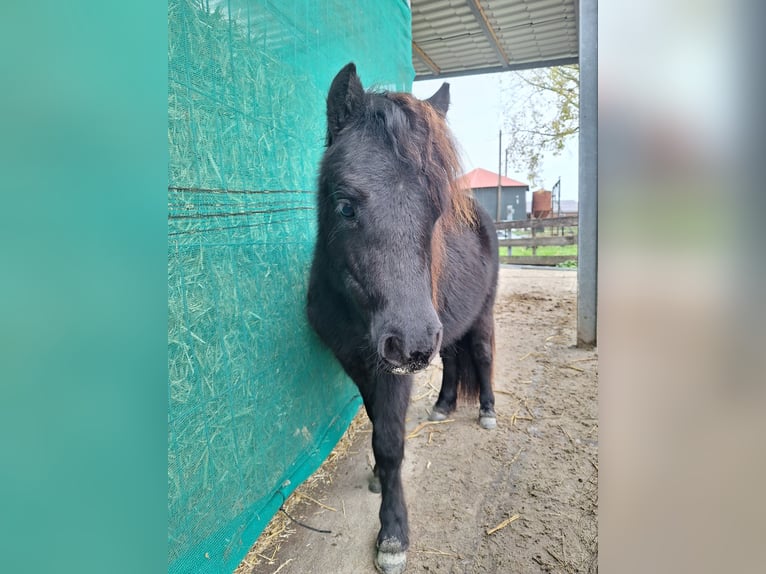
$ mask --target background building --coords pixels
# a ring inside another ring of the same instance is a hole
[[[477,168],[467,173],[463,176],[467,187],[471,188],[477,200],[495,220],[522,220],[527,218],[526,207],[526,194],[529,190],[529,186],[525,184],[482,168]],[[497,209],[498,193],[498,177],[500,177],[501,193],[499,218]]]

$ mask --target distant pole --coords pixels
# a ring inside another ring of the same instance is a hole
[[[506,148],[505,151],[505,164],[503,176],[507,177],[508,160],[509,150],[510,152],[509,148]]]
[[[559,177],[556,183],[552,188],[553,194],[557,203],[557,217],[561,218],[561,178]],[[560,225],[557,229],[557,235],[564,235],[564,227]]]
[[[497,196],[497,200],[496,221],[501,221],[501,184],[502,152],[502,130],[499,130],[499,137],[498,160],[498,179]]]
[[[592,346],[597,344],[598,219],[598,75],[597,71],[598,55],[597,33],[598,29],[597,8],[599,0],[580,0],[579,40],[580,99],[579,116],[580,128],[579,133],[578,248],[577,346]]]

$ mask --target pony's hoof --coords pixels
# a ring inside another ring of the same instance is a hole
[[[434,407],[431,412],[429,416],[429,421],[442,421],[448,419],[448,414],[438,410]]]
[[[377,571],[383,574],[401,574],[404,572],[406,565],[406,552],[389,553],[381,551],[378,551],[374,564]]]
[[[374,564],[377,570],[383,574],[402,574],[406,566],[406,551],[402,550],[402,546],[400,542],[393,538],[387,538],[379,545]]]
[[[497,425],[497,421],[495,412],[491,410],[481,410],[480,412],[479,423],[482,428],[489,430],[495,429]]]
[[[368,483],[368,488],[370,492],[378,494],[381,493],[382,489],[381,483],[379,478],[377,475],[373,475],[370,479]]]

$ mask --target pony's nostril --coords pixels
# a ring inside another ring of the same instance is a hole
[[[401,336],[395,331],[389,331],[380,338],[378,344],[378,355],[391,371],[397,374],[414,373],[428,366],[438,351],[441,340],[441,327],[430,332],[424,332],[422,337],[418,342],[414,343]]]
[[[390,335],[383,338],[380,347],[380,353],[383,358],[391,364],[399,366],[403,364],[403,348],[402,341],[397,337],[393,335]]]

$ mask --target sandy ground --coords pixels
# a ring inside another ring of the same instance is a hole
[[[411,545],[406,572],[449,573],[482,573],[597,572],[598,383],[596,350],[575,349],[576,303],[576,272],[569,270],[502,268],[495,311],[496,333],[495,392],[499,426],[490,432],[477,426],[478,405],[460,404],[448,423],[423,425],[437,396],[441,378],[440,364],[417,376],[407,422],[409,433],[402,475],[409,512]],[[331,534],[313,532],[278,514],[238,569],[237,574],[349,574],[372,573],[380,496],[367,491],[372,461],[369,422],[362,412],[325,466],[295,492],[287,507],[292,517]]]

